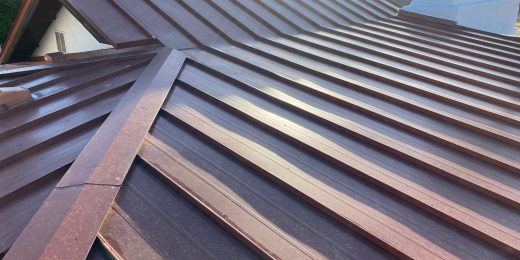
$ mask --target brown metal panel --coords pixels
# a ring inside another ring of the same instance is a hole
[[[303,109],[302,107],[309,107],[311,102],[315,108],[321,108],[330,111],[337,111],[336,115],[356,117],[354,114],[337,106],[331,107],[323,102],[314,98],[310,97],[283,87],[273,82],[268,81],[262,82],[261,79],[263,77],[257,75],[254,80],[250,80],[250,78],[241,78],[242,81],[251,83],[245,85],[253,91],[258,90],[258,94],[263,94],[266,99],[272,99],[278,102],[284,102],[288,105],[293,103],[296,110]],[[432,164],[432,170],[438,172],[443,175],[448,172],[448,175],[459,176],[459,181],[464,183],[472,179],[470,186],[480,183],[484,187],[491,183],[497,184],[496,188],[498,193],[501,193],[502,187],[511,192],[511,195],[515,196],[515,189],[506,186],[496,181],[491,178],[480,175],[482,168],[475,168],[475,170],[465,167],[471,167],[471,164],[457,164],[453,161],[449,161],[456,155],[452,153],[449,157],[441,157],[442,151],[448,149],[442,146],[437,153],[439,154],[425,153],[430,155],[414,162],[419,163],[425,167],[432,160],[439,160]],[[398,150],[411,148],[414,152],[410,151],[400,155],[403,158],[426,155],[419,149],[413,147],[412,142],[408,143],[404,142],[397,146]],[[187,67],[180,79],[190,84],[196,83],[194,75],[205,72]],[[275,96],[262,89],[261,86],[276,86],[279,90],[283,89],[285,96],[278,98],[281,93]],[[514,162],[498,155],[491,155],[487,153],[487,155],[482,154],[482,157],[477,157],[479,159],[472,163],[477,163],[484,156],[490,156],[489,160],[494,162],[493,157],[504,164],[508,161],[514,164]],[[477,151],[468,152],[470,155],[482,149],[478,147],[458,142],[457,139],[449,138],[450,142],[464,146],[471,147]],[[367,119],[359,118],[354,122],[349,123],[349,128],[353,129],[353,126],[366,121]],[[386,115],[378,118],[385,120],[386,116],[391,118],[395,116],[386,114],[380,110],[378,115]],[[309,114],[320,117],[321,111],[315,110]],[[370,128],[358,132],[362,135],[367,134],[374,130],[369,130]],[[386,140],[380,144],[391,146],[391,139],[384,139]],[[373,137],[366,140],[367,144],[377,140],[377,137]],[[370,129],[375,129],[382,130],[386,128],[381,125]],[[219,61],[219,69],[223,67],[223,62]],[[409,122],[404,124],[413,126],[414,122]],[[301,102],[294,100],[297,96],[301,100]],[[319,119],[326,123],[326,119],[322,117]],[[435,148],[429,147],[428,149],[422,148],[424,150],[431,150]],[[413,139],[415,138],[410,136],[406,139]],[[234,80],[231,78],[226,78],[230,81]],[[488,171],[494,171],[494,170],[487,168]],[[303,103],[303,100],[306,100],[307,104]],[[330,127],[336,127],[332,123]],[[518,170],[510,169],[511,170],[518,172]],[[249,72],[249,74],[254,74],[254,72]],[[400,136],[395,139],[393,140],[400,139]],[[495,171],[495,175],[500,174]],[[424,128],[423,128],[423,130],[430,131]],[[389,130],[385,132],[392,132]],[[444,169],[439,172],[440,169]]]
[[[381,168],[365,158],[355,156],[351,150],[347,150],[339,145],[337,140],[328,140],[323,137],[323,130],[309,130],[296,122],[294,116],[286,115],[282,117],[271,112],[274,108],[268,108],[268,104],[263,100],[256,99],[250,95],[226,88],[221,89],[216,85],[210,86],[207,81],[203,83],[199,81],[197,89],[215,101],[220,102],[230,107],[237,113],[241,113],[245,116],[257,119],[259,123],[269,127],[281,134],[297,132],[297,136],[289,136],[298,140],[303,145],[318,151],[335,162],[344,165],[355,172],[364,174],[375,183],[383,184],[383,188],[401,192],[403,197],[410,199],[419,206],[433,211],[437,215],[458,226],[466,229],[471,233],[481,236],[494,243],[509,250],[518,250],[517,246],[520,238],[520,234],[506,226],[498,225],[493,221],[489,221],[470,210],[466,210],[459,205],[425,189],[420,186],[392,173],[386,169]],[[460,179],[474,186],[478,181],[469,179],[469,175]],[[455,164],[457,169],[453,168],[446,171],[453,174],[461,172],[461,167]],[[418,165],[424,165],[428,159],[420,159]],[[510,189],[510,195],[517,196],[516,189]],[[515,204],[517,199],[507,199],[507,203]],[[352,122],[346,127],[353,129],[356,124]],[[320,119],[321,125],[325,124],[324,120]],[[504,233],[500,236],[494,236],[500,232]],[[178,112],[177,116],[186,116]],[[221,99],[218,97],[234,97]],[[299,106],[308,106],[303,103]],[[376,137],[371,137],[372,142]],[[440,166],[439,162],[434,164]],[[495,197],[486,192],[487,195]]]
[[[0,154],[0,159],[2,165],[22,158],[33,151],[43,146],[50,145],[64,135],[77,128],[95,121],[102,122],[119,101],[126,91],[126,89],[122,89],[114,93],[104,93],[106,96],[98,101],[80,107],[73,113],[62,114],[59,118],[46,120],[43,124],[39,124],[27,129],[19,129],[7,138],[0,140],[0,147],[2,147]],[[30,138],[32,142],[26,142]]]
[[[364,210],[360,210],[354,202],[339,199],[334,195],[325,191],[316,183],[297,177],[298,169],[278,162],[275,154],[262,155],[258,148],[252,147],[229,133],[221,126],[209,120],[200,120],[196,113],[190,113],[190,107],[184,108],[182,100],[190,100],[179,94],[185,92],[178,88],[177,93],[164,109],[181,120],[188,122],[193,127],[200,131],[229,151],[233,151],[251,167],[256,168],[269,173],[273,179],[317,207],[351,228],[365,235],[371,240],[388,250],[403,257],[432,258],[441,258],[451,256],[448,252],[412,233],[403,234],[387,226],[389,220],[381,221],[381,217],[371,218]],[[258,118],[265,120],[270,117],[257,111]],[[287,129],[287,131],[302,134],[300,129]],[[281,123],[270,122],[277,126],[287,125],[288,121]]]
[[[184,55],[179,52],[166,49],[158,53],[158,54],[130,89],[123,99],[113,111],[101,128],[85,149],[82,156],[78,158],[69,171],[60,182],[57,187],[65,187],[86,184],[121,185],[133,158],[137,152],[141,142],[152,123],[165,98],[184,63]],[[117,163],[112,160],[118,158]],[[98,168],[100,170],[92,170]]]
[[[199,136],[193,134],[191,130],[172,120],[165,116],[161,116],[158,120],[152,134],[159,141],[171,158],[179,161],[192,172],[226,194],[235,201],[242,204],[244,209],[251,212],[261,220],[271,226],[276,233],[289,236],[294,244],[311,252],[321,258],[328,258],[339,259],[352,258],[377,259],[389,257],[386,253],[366,239],[345,228],[298,197],[286,192],[284,188],[272,182],[255,169],[241,163],[218,147],[212,145]],[[246,241],[252,240],[254,244],[250,246],[254,249],[265,245],[273,245],[268,243],[260,243],[263,239],[260,233],[253,232]],[[225,228],[233,230],[233,226],[240,225],[240,223],[223,221],[222,224]],[[210,216],[221,220],[220,211],[206,211]],[[168,169],[168,165],[152,159],[149,160],[157,162],[155,168]],[[205,207],[220,207],[220,204],[202,201],[199,203],[207,203]],[[253,128],[244,129],[259,137],[257,129]],[[168,174],[176,178],[176,171]],[[307,156],[303,160],[311,158]]]
[[[398,107],[368,94],[364,94],[345,88],[341,85],[325,81],[319,81],[314,78],[306,77],[286,67],[285,71],[287,76],[281,73],[272,73],[276,71],[274,65],[268,70],[258,66],[247,68],[238,64],[233,60],[229,60],[203,52],[190,52],[192,58],[208,67],[208,70],[218,71],[232,80],[237,80],[245,84],[282,88],[287,95],[294,97],[305,95],[296,89],[309,93],[328,100],[338,105],[348,107],[360,112],[366,112],[368,116],[372,116],[380,120],[391,123],[395,125],[435,140],[456,147],[457,150],[466,152],[470,155],[478,154],[479,160],[483,159],[512,171],[515,169],[505,165],[510,163],[515,164],[514,160],[520,155],[517,149],[504,143],[499,143],[495,140],[491,140],[484,136],[473,133],[463,128],[457,127],[433,118]],[[510,179],[501,181],[507,183],[511,183],[515,180]],[[187,71],[194,70],[188,66]],[[491,175],[497,176],[496,172]],[[307,79],[302,81],[296,79]]]
[[[348,229],[342,227],[337,222],[320,212],[300,198],[287,193],[284,188],[279,186],[272,182],[255,169],[243,164],[217,147],[213,146],[199,136],[191,134],[190,130],[162,117],[158,121],[153,133],[154,137],[160,138],[165,146],[169,156],[181,162],[198,176],[207,180],[213,187],[217,187],[250,212],[260,220],[270,225],[277,233],[289,236],[292,242],[322,258],[335,258],[339,259],[352,258],[364,258],[375,259],[384,258],[389,256],[363,238]],[[257,246],[273,246],[269,243],[260,243],[264,240],[261,232],[252,232],[249,236]],[[240,223],[224,221],[223,225],[227,228],[231,225],[241,225]],[[218,219],[219,211],[212,211],[207,214]],[[210,207],[220,207],[220,203],[206,204]],[[168,164],[159,163],[161,168],[168,169]],[[259,131],[253,130],[255,134]]]
[[[84,21],[96,32],[106,41],[111,44],[116,46],[121,45],[126,45],[139,42],[148,42],[153,39],[149,33],[141,28],[123,12],[119,10],[115,5],[106,0],[91,0],[87,1],[77,0],[65,0],[65,5],[74,13],[78,14],[79,18]]]
[[[354,62],[340,62],[333,56],[324,58],[331,54],[321,53],[312,53],[305,47],[301,47],[296,43],[292,42],[286,43],[275,42],[255,42],[249,46],[257,51],[274,55],[279,59],[283,59],[306,67],[315,69],[321,73],[328,72],[340,76],[362,80],[366,78],[394,86],[407,92],[417,93],[419,95],[428,97],[433,100],[436,100],[456,106],[468,111],[474,112],[480,115],[500,119],[507,123],[515,125],[520,123],[520,118],[513,113],[514,109],[503,107],[497,104],[454,93],[449,94],[444,91],[438,91],[429,83],[415,79],[407,75],[397,73],[390,76],[378,69],[373,68],[370,70],[364,69],[368,66],[359,63],[359,68]]]
[[[304,58],[288,60],[282,59],[277,55],[273,55],[271,51],[267,52],[265,51],[259,52],[255,49],[247,48],[258,53],[258,54],[250,52],[241,48],[230,47],[223,50],[219,50],[219,55],[226,55],[231,57],[237,62],[245,62],[256,64],[261,68],[269,68],[277,73],[298,81],[302,78],[308,79],[312,79],[311,82],[332,82],[352,88],[379,97],[383,97],[387,98],[396,104],[406,106],[412,109],[420,111],[430,116],[440,117],[457,125],[467,127],[495,138],[514,144],[520,144],[520,140],[514,133],[518,132],[515,126],[501,125],[497,120],[485,118],[479,115],[475,115],[469,111],[444,104],[430,98],[419,96],[414,93],[402,90],[390,84],[384,84],[367,77],[361,77],[357,74],[349,73],[349,76],[342,76],[346,72],[338,69],[337,72],[330,71],[330,67],[313,68],[304,63]],[[290,70],[288,72],[287,68],[297,68],[297,70]],[[278,63],[273,63],[274,59]],[[364,82],[360,81],[362,78]]]
[[[152,248],[164,259],[180,258],[185,259],[213,258],[220,259],[254,259],[258,258],[255,253],[248,249],[246,245],[209,217],[188,198],[184,198],[181,192],[156,171],[137,158],[131,169],[114,207],[127,224],[131,228],[138,234],[138,240],[146,252],[147,248]],[[130,257],[130,251],[122,250],[125,256]],[[114,239],[124,240],[118,233]],[[126,246],[135,248],[138,244],[127,244]],[[106,223],[109,229],[115,227],[110,223]]]
[[[308,39],[317,38],[322,39],[329,42],[360,49],[362,48],[364,52],[376,54],[383,57],[388,57],[405,62],[417,64],[420,67],[432,64],[427,68],[433,71],[440,71],[445,68],[448,71],[455,71],[468,72],[479,78],[500,82],[511,83],[515,82],[518,78],[513,71],[509,71],[498,68],[492,70],[482,66],[477,66],[475,64],[459,62],[454,59],[441,59],[432,53],[426,53],[420,50],[416,50],[395,44],[390,43],[389,45],[382,44],[378,41],[365,37],[360,37],[356,35],[336,32],[332,30],[323,30],[325,31],[314,33],[310,33],[309,36],[299,36],[299,38],[304,37]],[[437,66],[444,64],[447,68]]]
[[[209,27],[210,26],[214,27],[215,32],[221,34],[224,38],[228,39],[237,40],[239,39],[245,41],[249,40],[253,40],[249,32],[245,30],[232,21],[233,17],[227,16],[225,11],[224,11],[218,7],[216,1],[210,1],[206,0],[202,1],[196,0],[192,0],[190,1],[184,1],[179,3],[196,16]]]
[[[206,45],[215,45],[228,43],[217,31],[216,31],[191,13],[189,9],[186,8],[186,4],[180,4],[178,1],[152,0],[154,7],[167,16],[182,29],[183,27],[187,34],[191,35],[197,42]],[[183,48],[182,45],[176,48]]]
[[[148,243],[129,223],[130,219],[122,217],[122,210],[113,206],[108,213],[104,223],[99,232],[98,239],[104,242],[102,243],[109,249],[111,253],[122,259],[128,258],[143,259],[148,259],[152,260],[157,259],[163,259],[161,255],[152,247]],[[91,250],[91,254],[94,249],[96,245],[95,244]]]
[[[159,55],[143,74],[143,68],[155,53],[155,45],[134,51],[110,51],[65,56],[63,62],[0,69],[0,85],[30,88],[35,100],[11,108],[0,116],[0,219],[7,220],[0,228],[0,254],[9,248],[68,165],[76,160],[6,257],[62,256],[68,258],[86,258],[106,213],[110,212],[88,257],[105,258],[107,252],[119,257],[176,258],[250,258],[259,257],[290,258],[376,259],[397,256],[403,258],[510,258],[520,253],[520,177],[520,150],[520,69],[518,40],[419,17],[394,17],[397,7],[386,0],[196,0],[182,1],[64,0],[65,5],[99,38],[119,47],[157,41],[182,51]],[[125,92],[120,105],[97,130]],[[151,134],[134,160],[148,129]],[[96,135],[78,158],[76,157],[97,129]],[[191,58],[183,68],[184,54]],[[130,93],[126,90],[139,77]],[[34,187],[34,193],[24,193]]]
[[[249,12],[231,0],[222,0],[212,1],[204,0],[213,6],[217,9],[231,21],[243,29],[248,31],[250,34],[259,35],[267,37],[273,36],[276,34],[276,30],[267,26],[262,20],[257,19]]]
[[[33,77],[34,94],[36,99],[25,105],[3,113],[0,117],[1,124],[4,128],[0,136],[2,156],[0,171],[1,186],[0,201],[10,201],[5,204],[24,206],[24,195],[31,186],[36,190],[41,189],[36,186],[50,177],[60,170],[65,171],[67,167],[77,156],[105,118],[103,114],[108,113],[117,102],[125,88],[124,83],[120,84],[116,75],[113,87],[105,90],[103,97],[94,95],[89,97],[89,93],[99,91],[101,86],[107,87],[106,81],[99,86],[83,86],[77,81],[64,81],[60,78],[68,76],[60,71],[48,72],[43,78]],[[9,242],[3,243],[3,250],[7,249],[20,233],[39,206],[41,201],[33,204],[24,211],[21,207],[18,215],[4,208],[0,211],[5,212],[8,219],[4,222],[10,227],[1,229],[2,234]],[[48,111],[57,110],[63,112],[49,116]],[[94,75],[88,73],[79,78],[86,79]],[[49,97],[55,96],[54,103],[48,101]],[[97,119],[88,116],[98,113]],[[41,199],[45,198],[49,193],[45,193]],[[123,63],[116,65],[124,67]],[[54,187],[55,183],[48,187]],[[116,88],[115,92],[110,90]]]
[[[394,24],[398,24],[406,27],[407,28],[412,28],[434,32],[441,35],[462,40],[469,42],[483,45],[489,47],[497,48],[502,50],[515,52],[520,49],[520,44],[516,42],[512,41],[506,41],[502,39],[496,38],[491,39],[477,35],[473,35],[460,30],[460,28],[454,28],[454,26],[435,26],[431,23],[425,23],[426,18],[419,19],[419,22],[415,20],[411,22],[405,19],[399,19],[403,16],[394,17],[388,18],[384,21],[388,21]]]
[[[197,43],[191,38],[190,30],[185,30],[170,21],[173,19],[168,15],[164,15],[159,11],[155,10],[153,1],[130,0],[126,1],[116,0],[112,0],[120,9],[133,19],[138,24],[152,35],[154,35],[163,45],[173,47],[179,49],[190,48],[195,47]]]
[[[372,197],[376,191],[383,191],[373,186],[360,186],[352,179],[342,179],[351,174],[347,170],[330,167],[323,167],[323,158],[298,144],[291,145],[275,139],[284,139],[285,134],[273,133],[268,129],[261,127],[252,119],[250,124],[245,125],[240,113],[213,105],[211,101],[203,101],[192,94],[188,95],[181,87],[177,87],[172,98],[173,103],[178,103],[187,109],[179,110],[180,114],[187,113],[183,120],[195,114],[193,119],[185,120],[189,130],[198,133],[195,138],[205,140],[210,143],[215,142],[205,135],[219,132],[217,131],[206,131],[202,129],[204,119],[213,124],[221,126],[233,136],[248,139],[247,143],[234,140],[229,140],[224,143],[218,143],[214,149],[218,152],[230,152],[225,154],[241,159],[241,151],[255,158],[255,153],[258,159],[265,156],[273,158],[282,157],[275,162],[281,162],[281,166],[292,172],[298,172],[307,179],[314,179],[318,183],[326,184],[325,189],[342,201],[351,196],[363,201],[360,206],[374,207],[383,212],[389,217],[401,223],[396,223],[385,217],[381,217],[378,213],[371,211],[371,215],[376,216],[394,228],[403,227],[403,230],[413,230],[423,237],[456,255],[464,258],[470,255],[485,255],[492,258],[499,257],[493,252],[500,252],[495,248],[483,245],[480,238],[474,237],[442,220],[438,220],[430,213],[423,213],[414,206],[407,207],[388,200],[394,196],[389,193],[376,197]],[[391,168],[398,167],[397,172],[406,172],[411,170],[398,166],[399,158],[384,159],[383,151],[378,151],[371,159],[375,162],[382,160],[379,165]],[[438,177],[437,182],[431,179],[421,185],[433,184],[432,188],[441,194],[459,187],[449,182],[438,182],[443,179]],[[161,128],[157,134],[172,136],[182,141],[187,137],[176,137],[179,133],[167,128]],[[368,152],[366,145],[361,142],[357,145],[362,151],[357,150],[353,143],[349,145],[353,152]],[[476,201],[477,207],[480,202],[492,206],[495,202],[473,197]],[[215,157],[214,161],[226,169],[232,169],[221,159]],[[231,151],[227,148],[235,144],[244,148],[239,151]],[[350,193],[352,189],[365,195],[366,200]],[[510,211],[503,214],[515,222],[515,215]],[[462,197],[472,197],[466,190],[456,196]],[[247,163],[247,169],[258,170],[257,166]],[[418,168],[409,175],[416,176],[422,171]],[[308,126],[314,125],[311,121],[301,122]],[[320,129],[320,134],[328,136],[328,132]],[[440,192],[437,186],[448,186]],[[472,248],[471,253],[460,248]],[[300,131],[286,131],[297,135]],[[172,143],[170,147],[178,147],[178,143]],[[183,146],[192,147],[193,143],[187,143]],[[260,114],[257,114],[256,118],[266,118]],[[264,167],[270,167],[269,162],[265,162]],[[200,148],[201,153],[209,148]],[[288,146],[293,148],[286,152]],[[343,184],[350,188],[342,188]],[[306,200],[307,196],[299,197]],[[261,193],[271,193],[265,190]],[[394,216],[398,211],[400,216]],[[256,144],[264,147],[257,148]],[[399,228],[396,232],[403,232]],[[291,116],[292,121],[297,119]]]
[[[349,44],[348,41],[337,41],[337,45],[330,42],[331,39],[320,34],[315,39],[314,35],[310,36],[300,36],[296,38],[291,37],[290,39],[311,46],[345,57],[361,61],[365,64],[369,64],[395,71],[405,75],[409,75],[415,78],[441,86],[445,88],[456,90],[460,88],[459,92],[471,94],[467,89],[469,89],[473,92],[477,92],[479,88],[483,88],[482,94],[488,89],[513,95],[519,96],[518,87],[520,83],[520,77],[502,76],[491,74],[485,75],[480,71],[473,73],[469,73],[463,69],[459,70],[442,68],[438,68],[436,64],[430,63],[425,63],[420,60],[415,59],[402,54],[389,56],[387,52],[377,52],[370,48],[365,48],[356,44]],[[482,95],[481,98],[492,98]],[[490,80],[489,77],[495,78],[497,80]],[[381,63],[376,62],[381,60]]]
[[[130,85],[139,75],[149,59],[141,53],[135,54],[131,59],[128,55],[124,58],[119,54],[109,57],[81,60],[55,65],[50,68],[40,68],[34,73],[17,80],[19,85],[23,85],[33,91],[33,100],[18,107],[14,107],[0,115],[0,150],[2,154],[0,161],[0,213],[3,225],[0,229],[1,245],[0,251],[5,251],[10,247],[56,184],[90,139],[106,117],[124,94]]]
[[[48,144],[44,143],[29,153],[22,157],[7,164],[2,163],[1,168],[2,169],[0,178],[1,184],[1,191],[0,195],[2,199],[6,198],[13,195],[14,196],[24,189],[24,187],[45,177],[51,173],[73,162],[101,124],[104,118],[83,126],[57,138]]]
[[[414,44],[424,46],[431,46],[432,49],[438,49],[439,47],[446,52],[455,52],[464,57],[471,57],[477,61],[475,62],[481,62],[501,64],[501,66],[511,66],[516,68],[516,63],[511,59],[505,57],[501,57],[498,55],[486,54],[482,52],[467,50],[455,44],[446,43],[442,41],[428,40],[415,35],[402,33],[398,30],[395,30],[374,24],[367,23],[351,28],[350,29],[363,32],[363,34],[376,34],[396,39],[411,40]]]
[[[58,114],[75,109],[79,106],[86,104],[97,97],[101,97],[104,93],[111,93],[119,91],[118,89],[127,88],[137,77],[142,71],[143,64],[126,64],[122,66],[109,67],[101,73],[79,75],[68,80],[60,81],[59,84],[46,86],[33,92],[34,99],[29,103],[16,107],[10,108],[10,110],[0,115],[0,117],[4,122],[0,128],[0,136],[6,137],[16,131],[45,120]],[[34,112],[34,107],[38,107],[38,111]]]
[[[377,43],[387,43],[383,45],[396,44],[400,47],[409,47],[418,50],[427,52],[429,57],[430,56],[440,55],[439,56],[453,60],[465,62],[465,65],[470,66],[475,66],[485,68],[489,68],[495,71],[500,71],[512,74],[518,74],[518,68],[513,65],[506,65],[490,60],[486,60],[463,53],[457,52],[447,48],[439,47],[442,43],[436,43],[426,44],[405,38],[405,36],[400,37],[386,33],[383,31],[360,28],[348,27],[344,27],[340,29],[328,29],[327,32],[343,36],[354,37],[367,41],[369,39]]]
[[[290,237],[281,234],[263,220],[256,214],[250,210],[246,209],[246,205],[238,202],[200,176],[195,172],[186,166],[172,158],[169,158],[168,152],[161,143],[151,138],[144,143],[139,155],[148,163],[154,167],[161,167],[168,164],[168,167],[163,174],[180,189],[194,200],[204,202],[199,206],[210,212],[216,212],[218,221],[225,222],[230,232],[236,234],[249,244],[253,244],[256,251],[268,258],[297,259],[312,259],[318,257],[292,241]]]
[[[3,196],[0,200],[0,255],[6,252],[11,246],[30,220],[46,198],[49,195],[53,188],[66,171],[68,164],[55,171],[45,172],[49,174],[41,179],[25,186],[17,192],[7,197]]]
[[[70,60],[68,60],[51,63],[40,64],[32,66],[18,67],[6,70],[0,71],[0,77],[19,76],[27,75],[44,70],[54,70],[54,71],[66,68],[76,68],[106,62],[121,60],[129,60],[141,58],[149,58],[153,57],[157,46],[155,45],[148,45],[149,49],[141,50],[136,50],[128,52],[124,50],[118,51],[114,51],[117,53],[108,53],[107,55],[94,55],[92,56],[86,53],[80,54],[70,54],[71,56]]]
[[[113,198],[117,195],[118,187],[106,185],[85,185],[81,186],[76,186],[60,189],[55,188],[10,249],[4,259],[37,259],[41,257],[45,258],[84,259],[93,243],[99,227],[99,217],[104,218],[106,214],[106,209],[111,206]]]
[[[366,23],[357,25],[355,28],[366,28],[370,30],[381,32],[391,35],[408,39],[412,39],[415,41],[429,45],[438,46],[442,46],[443,48],[479,58],[518,67],[518,59],[515,59],[513,54],[508,54],[503,52],[490,50],[489,48],[475,46],[469,43],[464,44],[435,35],[424,33],[403,28],[386,23],[380,23],[374,22],[372,23]]]
[[[171,87],[184,62],[185,56],[178,52],[170,49],[162,49],[116,107],[60,181],[43,206],[37,213],[9,251],[5,258],[33,258],[37,257],[82,258],[86,256],[105,217],[129,169],[143,139],[146,134]],[[41,234],[35,238],[34,234]],[[117,157],[117,162],[112,161]],[[47,227],[42,223],[48,223]],[[32,248],[29,253],[28,247]]]

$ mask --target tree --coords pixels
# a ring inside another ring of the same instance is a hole
[[[0,44],[3,43],[9,32],[12,24],[14,20],[15,19],[19,9],[22,2],[22,0],[0,0]]]

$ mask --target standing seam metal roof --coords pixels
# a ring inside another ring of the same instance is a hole
[[[397,6],[385,0],[211,1],[132,1],[106,0],[84,1],[66,0],[65,5],[88,20],[90,26],[116,45],[154,38],[166,46],[182,51],[187,58],[129,171],[117,172],[127,176],[99,231],[90,257],[106,254],[126,258],[308,258],[366,259],[397,258],[435,259],[470,258],[498,259],[518,257],[520,253],[520,166],[518,162],[520,141],[519,123],[520,43],[518,39],[469,29],[444,22],[407,14],[396,16]],[[29,236],[43,227],[32,225],[18,239],[6,258],[38,252],[39,247],[28,253],[23,251],[30,243]],[[80,242],[85,237],[81,230],[68,226]],[[30,222],[35,223],[50,215],[41,213]],[[49,248],[60,247],[58,243],[43,245]],[[88,252],[81,251],[72,256],[85,256]],[[79,204],[88,209],[89,201]],[[52,252],[48,256],[59,256],[60,252]]]

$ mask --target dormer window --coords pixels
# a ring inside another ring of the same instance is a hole
[[[56,31],[55,34],[57,47],[58,51],[62,53],[66,53],[66,47],[65,43],[64,36],[63,32],[60,32]]]

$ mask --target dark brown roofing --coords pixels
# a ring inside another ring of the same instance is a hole
[[[443,259],[510,259],[520,257],[520,41],[516,38],[477,31],[429,18],[407,14],[396,16],[397,7],[386,0],[264,0],[123,1],[115,0],[76,1],[66,0],[67,7],[82,15],[96,31],[118,44],[156,38],[165,46],[180,49],[187,58],[178,76],[178,64],[158,66],[177,79],[157,114],[142,119],[155,120],[146,137],[128,141],[142,143],[135,159],[114,157],[111,162],[131,166],[117,196],[113,204],[114,192],[77,203],[69,212],[67,207],[85,185],[56,190],[73,194],[55,205],[62,217],[70,214],[106,216],[103,225],[72,225],[56,220],[54,226],[37,225],[53,215],[52,195],[7,255],[8,260],[24,255],[65,257],[74,249],[73,256],[158,259],[163,258],[297,258],[373,259],[392,258]],[[69,168],[65,163],[48,180],[41,198],[25,216],[31,216]],[[33,234],[52,233],[66,231],[73,235],[40,240]],[[40,79],[30,74],[23,79],[9,79],[8,83],[16,86]],[[77,160],[68,172],[88,170],[80,167],[88,160]],[[14,207],[23,208],[19,193],[10,197]],[[123,147],[117,134],[104,145]],[[92,189],[109,190],[115,186],[91,185]],[[85,239],[92,245],[96,232],[98,237],[89,254]],[[0,219],[10,219],[11,215],[0,209]],[[125,123],[133,117],[111,116]],[[86,148],[80,157],[85,159],[92,151]],[[57,248],[64,250],[42,252],[42,248]],[[18,180],[13,179],[1,184],[16,185]],[[78,240],[59,241],[79,234]],[[48,138],[35,131],[31,137]],[[36,156],[24,151],[24,159]],[[19,232],[4,244],[10,245]],[[51,150],[41,144],[39,151]],[[114,131],[108,122],[103,128]],[[62,141],[66,134],[56,133]],[[30,186],[24,190],[38,191]],[[99,142],[93,139],[89,147]]]
[[[149,62],[153,54],[144,52],[94,58],[35,66],[24,67],[0,72],[0,79],[16,77],[1,86],[21,86],[31,90],[33,98],[31,102],[12,107],[6,112],[0,114],[0,220],[0,253],[6,252],[43,202],[104,120]]]
[[[8,257],[19,259],[35,259],[40,257],[48,259],[80,259],[85,258],[122,183],[142,142],[156,115],[169,92],[184,62],[184,55],[179,52],[166,49],[158,53],[146,69],[124,96],[53,190],[9,252]],[[77,231],[72,231],[71,227],[81,227]],[[24,250],[30,246],[33,250]]]

